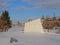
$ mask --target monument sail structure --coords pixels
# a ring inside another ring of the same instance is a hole
[[[29,33],[44,33],[41,20],[39,19],[35,19],[37,20],[33,20],[29,22],[25,23],[24,32],[24,33],[28,32]]]

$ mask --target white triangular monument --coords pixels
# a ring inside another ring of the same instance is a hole
[[[25,23],[24,32],[24,33],[28,32],[29,33],[44,33],[41,21],[40,19],[38,19]]]

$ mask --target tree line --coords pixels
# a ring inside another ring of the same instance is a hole
[[[42,21],[42,25],[44,29],[48,29],[48,33],[50,29],[55,29],[56,30],[57,29],[60,34],[60,18],[57,18],[55,13],[52,15],[55,15],[51,18],[47,17],[45,18],[43,15],[41,19]]]

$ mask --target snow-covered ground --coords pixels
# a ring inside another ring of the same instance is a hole
[[[33,33],[34,34],[30,33],[25,33],[21,32],[22,29],[18,27],[15,27],[11,29],[10,28],[8,32],[0,32],[0,45],[60,45],[60,35],[58,34],[50,34],[46,33],[42,34],[38,33],[39,34]],[[11,37],[12,37],[18,40],[18,42],[16,42],[10,43],[10,41]],[[20,31],[20,29],[21,29],[21,30]]]
[[[18,26],[13,26],[13,27],[9,29],[9,32],[19,31],[23,31],[24,29],[24,27]]]

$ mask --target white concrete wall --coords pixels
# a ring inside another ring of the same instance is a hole
[[[24,33],[27,32],[35,32],[40,33],[44,33],[43,28],[41,22],[41,21],[42,20],[39,19],[35,20],[25,23]]]

